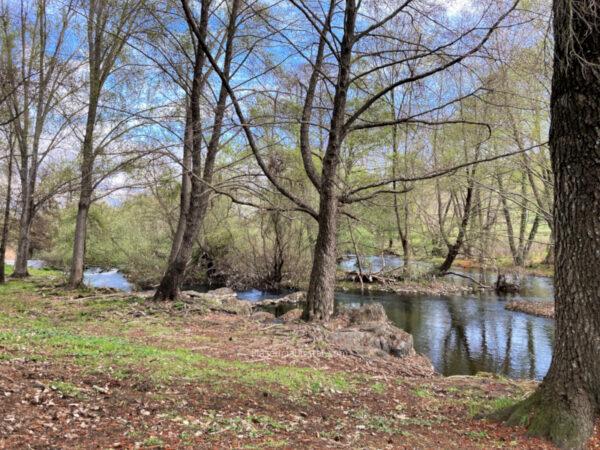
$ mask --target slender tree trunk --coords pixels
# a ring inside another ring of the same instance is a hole
[[[189,106],[186,109],[185,137],[183,148],[182,185],[181,185],[179,214],[177,228],[174,235],[169,258],[169,264],[174,261],[181,246],[190,207],[191,185],[192,155],[193,141],[191,117],[191,110]]]
[[[10,209],[12,190],[12,164],[14,153],[14,143],[10,142],[9,145],[9,152],[7,166],[7,189],[5,198],[2,229],[0,241],[0,283],[5,283],[5,256],[8,237],[10,213]]]
[[[548,437],[562,448],[584,448],[600,409],[600,359],[597,352],[600,347],[600,277],[597,272],[600,265],[600,198],[598,187],[600,176],[600,101],[600,12],[596,0],[555,0],[553,5],[555,42],[554,73],[552,81],[550,147],[555,180],[554,225],[556,244],[555,272],[556,296],[556,326],[553,359],[548,373],[537,391],[529,398],[512,409],[505,412],[510,423],[526,423],[532,433]]]
[[[406,199],[404,196],[404,208],[405,218],[404,228],[402,223],[398,198],[398,193],[394,192],[393,197],[393,205],[395,214],[398,237],[401,243],[403,251],[403,265],[406,266],[409,264],[410,256],[410,249],[408,237],[408,209]],[[392,128],[392,149],[393,153],[392,168],[392,176],[395,180],[397,176],[397,171],[398,155],[399,151],[398,146],[398,125],[394,125]],[[396,118],[396,108],[394,91],[392,91],[392,114],[394,121]],[[397,191],[397,182],[393,181],[392,187],[393,191]],[[407,143],[407,136],[405,139],[405,150]],[[409,99],[409,115],[411,103]]]
[[[99,94],[96,96],[92,94],[88,112],[86,127],[86,131],[82,148],[81,182],[80,193],[74,238],[73,249],[69,280],[69,287],[76,288],[82,285],[84,268],[87,228],[87,223],[90,207],[92,202],[93,188],[94,151],[93,142],[93,137],[96,118]]]
[[[35,187],[35,183],[31,176],[38,176],[31,166],[37,163],[32,157],[30,162],[30,156],[26,154],[25,157],[21,157],[23,166],[21,170],[21,213],[19,221],[19,232],[14,270],[12,276],[14,278],[23,278],[28,276],[28,265],[30,242],[30,232],[34,214],[33,199],[33,194]],[[27,153],[27,148],[20,151]]]
[[[497,174],[497,179],[502,206],[503,215],[505,220],[507,237],[512,258],[515,265],[520,266],[519,262],[517,246],[515,242],[514,234],[514,230],[512,222],[510,210],[506,196],[502,179],[500,175],[501,174]]]
[[[474,187],[472,177],[469,181],[469,185],[467,189],[467,193],[462,214],[462,218],[456,240],[454,244],[449,245],[447,255],[445,259],[437,269],[437,272],[442,274],[448,271],[452,265],[464,243],[472,209]]]
[[[537,234],[537,233],[541,219],[540,215],[536,214],[533,224],[523,249],[521,258],[523,262],[523,265],[526,265],[528,261],[530,251]]]

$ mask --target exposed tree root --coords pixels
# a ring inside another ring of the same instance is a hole
[[[530,435],[547,438],[559,447],[565,449],[583,449],[592,433],[594,424],[594,416],[591,408],[587,407],[572,408],[573,401],[564,402],[555,396],[545,394],[543,385],[529,397],[513,406],[492,413],[489,418],[507,423],[512,426],[526,426]]]

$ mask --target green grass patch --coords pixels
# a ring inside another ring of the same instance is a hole
[[[421,398],[428,398],[432,397],[432,393],[428,390],[423,388],[418,388],[413,390],[413,394],[418,397]]]
[[[85,398],[85,396],[80,388],[71,383],[63,381],[55,381],[50,384],[50,388],[60,393],[64,397],[69,397],[81,399]]]
[[[294,391],[305,391],[318,392],[329,389],[347,391],[353,388],[354,383],[346,374],[338,373],[332,374],[314,369],[285,366],[272,366],[208,357],[186,349],[164,349],[153,346],[134,343],[122,338],[99,336],[89,336],[75,333],[71,331],[49,327],[44,321],[36,321],[36,327],[20,328],[0,332],[0,344],[13,351],[45,355],[49,358],[63,358],[68,359],[93,371],[100,371],[109,367],[114,368],[113,376],[126,377],[138,374],[159,383],[181,379],[217,384],[234,381],[250,386],[272,384]],[[7,326],[0,316],[0,325]]]

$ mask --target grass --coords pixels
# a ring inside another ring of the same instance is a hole
[[[154,346],[137,344],[122,338],[102,336],[88,336],[50,327],[43,321],[34,320],[29,327],[0,331],[0,344],[18,354],[29,353],[37,354],[47,358],[67,358],[82,366],[92,370],[101,370],[107,367],[113,367],[117,376],[139,373],[157,383],[161,383],[178,379],[215,384],[233,381],[248,385],[265,384],[275,384],[293,391],[321,391],[327,389],[346,391],[352,389],[352,382],[343,374],[328,374],[320,370],[282,366],[271,367],[264,364],[245,363],[205,356],[186,349],[162,349]],[[4,321],[0,319],[0,323],[4,329]]]
[[[148,336],[163,336],[174,330],[159,323],[161,316],[130,321],[126,326],[122,320],[111,320],[110,313],[120,311],[127,311],[127,307],[140,307],[143,300],[135,298],[117,299],[84,299],[75,303],[55,298],[51,299],[31,298],[25,294],[35,294],[40,277],[36,274],[29,280],[13,280],[0,287],[0,345],[11,352],[12,357],[4,352],[3,359],[25,357],[39,359],[61,359],[76,363],[91,372],[112,368],[114,376],[123,378],[133,376],[151,380],[157,384],[180,380],[206,383],[218,387],[232,382],[250,386],[261,385],[274,385],[297,393],[304,392],[317,393],[328,390],[346,392],[352,390],[357,380],[344,373],[330,373],[316,369],[287,366],[271,366],[261,363],[250,363],[207,356],[185,348],[164,348],[165,339],[154,345],[136,342],[120,334],[138,330],[149,331]],[[163,317],[164,322],[178,324],[172,318]],[[43,271],[43,278],[47,278],[52,271]]]
[[[80,398],[79,399],[85,398],[81,389],[71,383],[62,381],[55,381],[50,384],[50,388],[60,393],[64,397]]]
[[[430,391],[426,389],[422,388],[418,388],[413,391],[413,393],[414,395],[420,398],[427,398],[432,397],[432,395]]]
[[[493,412],[494,411],[501,410],[512,406],[519,402],[523,398],[504,396],[489,400],[490,399],[480,398],[474,396],[466,401],[466,405],[468,409],[468,415],[471,417],[475,417],[485,415]]]

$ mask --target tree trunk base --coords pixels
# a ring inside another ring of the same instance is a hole
[[[67,287],[72,290],[77,290],[86,287],[83,281],[77,282],[71,282],[70,280],[68,284],[67,282]]]
[[[26,272],[14,272],[11,276],[11,278],[18,279],[29,277],[30,275],[28,271],[24,271]]]
[[[502,421],[511,426],[525,426],[528,430],[529,434],[549,439],[560,448],[569,449],[583,449],[593,431],[595,417],[589,401],[586,407],[572,407],[572,399],[566,402],[561,400],[555,395],[549,395],[544,392],[544,388],[542,385],[537,391],[527,398],[513,406],[492,413],[489,418],[494,420]]]
[[[162,301],[177,300],[180,292],[178,288],[178,284],[177,280],[174,280],[167,276],[165,276],[156,291],[153,297],[153,300],[158,301]]]

